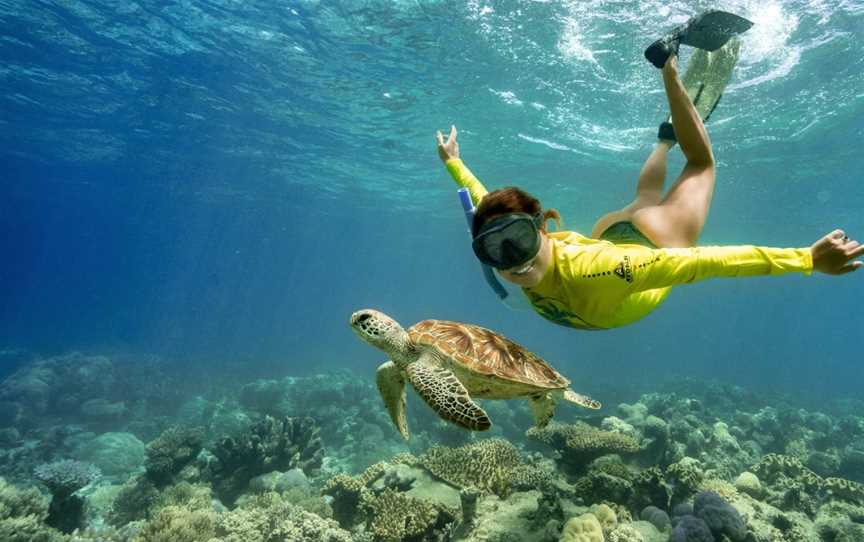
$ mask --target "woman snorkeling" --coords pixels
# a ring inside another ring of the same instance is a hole
[[[859,269],[864,263],[854,260],[864,253],[864,247],[836,229],[807,248],[774,248],[746,246],[695,247],[709,211],[715,180],[715,161],[705,127],[678,75],[676,54],[671,54],[662,66],[662,75],[675,133],[668,139],[660,139],[642,168],[633,202],[598,219],[589,238],[572,231],[547,232],[546,221],[561,218],[555,209],[544,210],[537,199],[517,187],[508,187],[489,193],[459,158],[456,127],[452,127],[447,141],[439,130],[436,135],[439,155],[457,184],[468,189],[477,208],[472,225],[473,250],[480,261],[497,269],[502,278],[522,287],[536,312],[555,323],[579,329],[608,329],[632,324],[657,308],[675,285],[690,283],[707,278],[781,274],[789,272],[843,274]],[[667,156],[676,138],[686,159],[683,171],[664,197],[663,193]]]

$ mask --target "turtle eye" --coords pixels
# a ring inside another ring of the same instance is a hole
[[[371,316],[370,314],[360,314],[362,315],[358,316],[355,322],[356,324],[361,325],[372,317]]]

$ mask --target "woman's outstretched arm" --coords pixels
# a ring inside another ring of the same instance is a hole
[[[474,204],[478,205],[480,201],[488,192],[482,184],[472,173],[462,161],[459,156],[459,148],[456,140],[457,132],[454,124],[446,142],[441,131],[436,131],[436,137],[438,144],[438,150],[439,156],[444,163],[448,171],[459,186],[468,189]]]

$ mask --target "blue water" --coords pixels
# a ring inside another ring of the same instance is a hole
[[[498,330],[549,360],[588,392],[593,382],[642,387],[676,376],[716,378],[750,387],[823,398],[861,393],[864,274],[719,280],[678,288],[655,314],[628,328],[592,334],[556,327],[530,312],[513,312],[501,306],[484,286],[472,256],[453,184],[436,155],[433,133],[456,123],[463,159],[489,187],[519,184],[562,213],[566,227],[587,234],[598,215],[626,204],[666,108],[658,74],[641,56],[657,33],[710,6],[752,18],[737,72],[708,127],[719,163],[716,197],[701,243],[806,246],[837,226],[863,237],[864,5],[857,1],[501,1],[82,2],[3,0],[0,4],[0,176],[0,347],[50,354],[75,350],[159,355],[178,363],[269,365],[288,375],[348,366],[370,376],[382,355],[356,339],[346,323],[352,310],[379,307],[406,325],[428,317],[472,322]],[[673,176],[683,163],[677,150],[669,170]]]

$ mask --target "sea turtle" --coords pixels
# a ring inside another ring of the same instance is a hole
[[[405,330],[392,318],[376,310],[366,309],[351,314],[350,323],[354,331],[366,342],[386,352],[392,358],[377,369],[376,378],[378,389],[394,424],[405,439],[409,437],[405,412],[405,380],[409,382],[429,406],[442,418],[470,430],[485,431],[491,427],[491,419],[471,398],[490,399],[527,398],[537,427],[545,427],[553,417],[556,400],[563,399],[590,409],[600,409],[600,403],[568,388],[570,382],[539,357],[497,333],[475,325],[441,320],[424,320]]]

